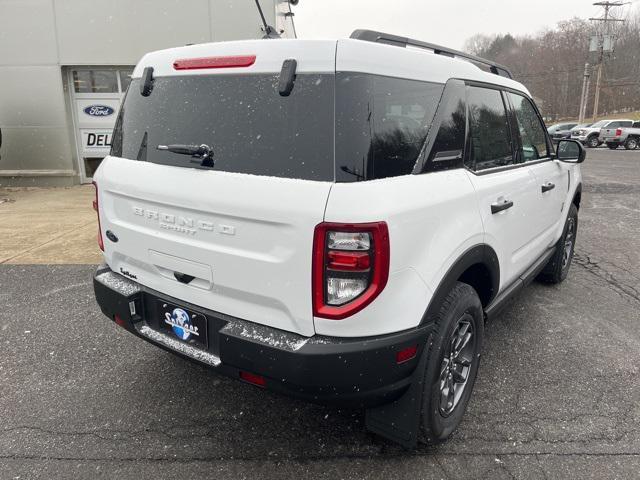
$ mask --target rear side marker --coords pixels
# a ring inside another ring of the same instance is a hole
[[[174,61],[173,66],[174,70],[214,69],[229,68],[237,68],[250,67],[256,62],[256,55],[246,55],[244,56],[226,56],[206,57],[186,59],[179,59]]]
[[[261,387],[266,387],[266,381],[264,377],[248,372],[244,371],[240,371],[240,376],[241,380],[254,385]]]

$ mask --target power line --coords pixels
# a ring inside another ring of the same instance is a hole
[[[602,84],[602,77],[605,60],[605,41],[609,42],[607,52],[613,52],[613,40],[610,27],[611,23],[624,22],[624,20],[613,17],[609,14],[612,8],[621,7],[629,2],[617,1],[603,1],[592,4],[604,8],[603,16],[588,19],[595,22],[602,22],[606,33],[602,37],[602,41],[600,41],[601,35],[597,36],[599,55],[597,70],[597,75],[595,93],[593,112],[593,120],[595,121],[598,114],[599,101]]]

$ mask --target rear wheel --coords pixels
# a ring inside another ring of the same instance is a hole
[[[475,290],[467,284],[458,282],[445,299],[438,314],[429,354],[425,377],[422,411],[421,415],[422,439],[427,443],[434,444],[442,442],[447,439],[460,423],[470,398],[477,374],[483,340],[484,320],[481,302]]]
[[[576,206],[572,202],[562,235],[555,248],[555,252],[543,270],[538,276],[538,280],[547,283],[554,284],[561,283],[566,277],[568,273],[574,253],[578,222],[578,211]]]
[[[599,143],[598,137],[597,135],[593,135],[588,138],[586,143],[589,148],[594,148],[598,147]]]
[[[607,143],[607,147],[610,149],[614,150],[618,148],[618,144],[611,143]]]
[[[625,149],[629,150],[633,150],[637,148],[638,148],[638,139],[634,138],[628,138],[625,143]]]

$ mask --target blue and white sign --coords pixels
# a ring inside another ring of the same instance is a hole
[[[174,333],[179,339],[186,341],[193,335],[199,336],[198,327],[193,325],[187,312],[180,308],[175,308],[172,313],[166,312],[165,315],[165,323],[170,324]]]
[[[83,110],[85,114],[94,117],[107,117],[112,115],[115,111],[113,108],[107,105],[91,105],[84,108]]]

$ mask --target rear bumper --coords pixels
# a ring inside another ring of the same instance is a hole
[[[264,377],[265,388],[315,402],[358,407],[368,407],[393,401],[406,391],[430,332],[430,327],[421,327],[389,335],[361,338],[343,338],[316,336],[310,338],[260,325],[187,304],[148,289],[103,266],[98,268],[94,278],[94,288],[97,301],[103,313],[113,321],[118,316],[118,323],[135,335],[164,349],[209,367],[225,375],[239,379],[241,371]],[[154,327],[155,306],[158,298],[180,305],[192,311],[206,316],[209,340],[207,349],[192,346]],[[395,361],[398,350],[417,345],[417,355],[412,359],[400,364]]]

